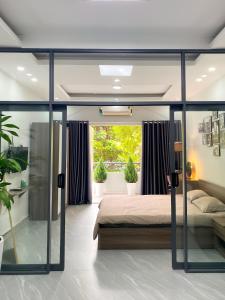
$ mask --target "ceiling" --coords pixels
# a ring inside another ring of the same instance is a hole
[[[162,0],[81,0],[40,0],[36,1],[24,0],[17,1],[13,0],[0,0],[0,6],[1,16],[9,26],[16,33],[24,47],[61,47],[66,48],[71,47],[94,48],[202,48],[209,47],[212,40],[224,26],[225,6],[225,0],[172,0],[168,1]]]

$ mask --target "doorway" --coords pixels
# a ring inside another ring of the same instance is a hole
[[[98,183],[94,182],[92,184],[92,203],[100,203],[104,191],[104,194],[126,194],[127,192],[126,182],[124,178],[124,170],[130,158],[132,160],[139,175],[139,179],[136,186],[136,193],[140,194],[141,192],[140,176],[141,158],[142,129],[140,124],[134,124],[118,123],[90,123],[90,144],[92,156],[91,163],[91,169],[94,176],[96,168],[100,161],[104,164],[107,176],[103,186],[104,190],[99,193],[97,189]]]

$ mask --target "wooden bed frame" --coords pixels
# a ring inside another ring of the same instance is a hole
[[[106,250],[113,249],[171,249],[171,232],[172,234],[171,226],[162,226],[158,225],[138,227],[133,226],[129,227],[113,227],[110,225],[105,224],[100,227],[98,233],[98,249]],[[213,242],[214,238],[213,229],[210,227],[197,227],[191,228],[190,226],[188,235],[189,237],[189,246],[193,248],[213,248]],[[225,188],[209,182],[203,180],[199,180],[198,184],[198,188],[206,192],[210,195],[218,198],[225,203]],[[177,248],[183,248],[183,230],[182,226],[177,226]]]

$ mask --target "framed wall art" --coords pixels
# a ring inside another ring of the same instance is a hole
[[[204,122],[200,123],[198,125],[198,132],[200,133],[204,133],[205,131]]]
[[[215,145],[213,148],[213,155],[216,156],[220,156],[220,145],[218,144],[219,145]]]
[[[212,124],[212,137],[213,145],[218,144],[219,144],[220,140],[220,134],[219,121],[217,120],[218,121],[213,121]]]
[[[204,125],[205,133],[211,133],[212,131],[212,117],[210,116],[205,118],[204,119]]]
[[[212,119],[213,121],[218,119],[218,111],[213,111],[212,114]]]
[[[225,129],[225,112],[223,112],[219,114],[219,120],[220,128],[221,130]]]

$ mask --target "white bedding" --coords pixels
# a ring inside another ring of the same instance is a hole
[[[101,224],[129,224],[152,225],[171,224],[171,195],[137,195],[133,196],[121,195],[108,195],[103,198],[100,204],[93,235],[94,239],[97,237],[99,226]],[[225,216],[225,212],[209,213],[203,213],[192,203],[188,202],[188,222],[189,226],[197,226],[212,227],[212,217],[217,216]],[[183,225],[183,195],[176,195],[176,207],[177,225]]]

